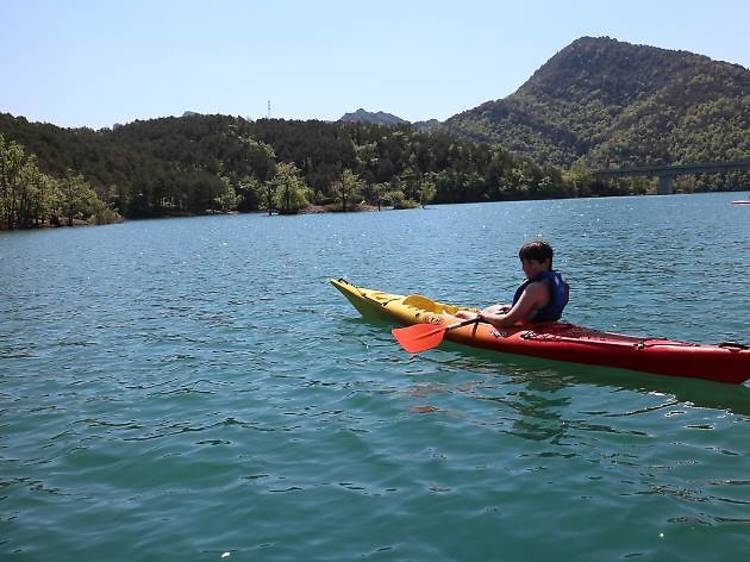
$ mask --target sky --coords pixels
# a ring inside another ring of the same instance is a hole
[[[482,103],[510,95],[559,50],[581,36],[608,36],[627,42],[694,52],[750,68],[750,2],[735,0],[691,1],[628,0],[488,1],[307,1],[275,0],[263,2],[219,0],[151,1],[0,0],[0,111],[66,127],[110,127],[115,123],[181,114],[185,111],[239,115],[253,119],[266,117],[268,100],[274,118],[334,120],[358,108],[389,112],[409,120],[444,119]]]

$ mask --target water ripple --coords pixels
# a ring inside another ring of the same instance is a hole
[[[393,343],[386,325],[365,322],[325,283],[329,277],[347,276],[372,286],[476,304],[504,299],[518,281],[517,246],[541,232],[557,245],[560,265],[575,287],[569,320],[598,327],[698,341],[749,340],[750,297],[743,284],[750,271],[739,241],[748,240],[747,221],[732,213],[724,195],[690,197],[603,199],[436,207],[426,211],[295,217],[240,216],[135,222],[110,227],[0,234],[0,557],[4,560],[302,559],[465,560],[609,560],[625,558],[738,560],[749,549],[750,491],[747,429],[750,418],[750,389],[468,351],[452,344],[413,357]],[[446,236],[471,223],[477,236]],[[688,318],[717,318],[710,328]],[[679,289],[680,303],[663,296]],[[654,245],[656,239],[670,239],[670,247]]]

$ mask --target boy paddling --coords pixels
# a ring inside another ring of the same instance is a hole
[[[511,305],[493,305],[482,310],[479,314],[463,311],[457,312],[456,317],[463,319],[472,319],[479,316],[480,321],[487,322],[498,328],[508,327],[520,323],[555,321],[559,319],[569,299],[569,286],[560,274],[552,269],[553,249],[546,241],[533,241],[525,244],[519,249],[519,255],[526,280],[516,291]]]

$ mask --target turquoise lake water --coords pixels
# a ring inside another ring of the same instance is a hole
[[[595,328],[700,342],[750,341],[750,208],[729,205],[747,193],[434,206],[424,210],[277,217],[242,215],[130,222],[102,227],[0,233],[0,557],[3,561],[290,560],[480,560],[741,560],[750,552],[750,388],[509,357],[445,347],[410,358],[392,341],[388,326],[367,322],[326,282],[333,277],[397,293],[419,292],[449,302],[478,305],[508,300],[522,277],[516,254],[522,242],[542,234],[556,247],[555,264],[573,286],[566,320]]]

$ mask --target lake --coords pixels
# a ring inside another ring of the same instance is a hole
[[[699,342],[750,341],[750,208],[728,204],[744,194],[730,193],[435,206],[422,210],[278,217],[239,215],[128,222],[112,226],[0,233],[0,558],[5,561],[160,560],[478,560],[736,560],[750,552],[750,388],[510,357],[448,346],[410,357],[390,337],[389,326],[364,321],[327,281],[335,277],[395,293],[420,293],[449,302],[477,305],[508,301],[522,278],[516,251],[523,242],[542,235],[556,247],[555,267],[565,274],[573,290],[565,319],[594,328]]]

